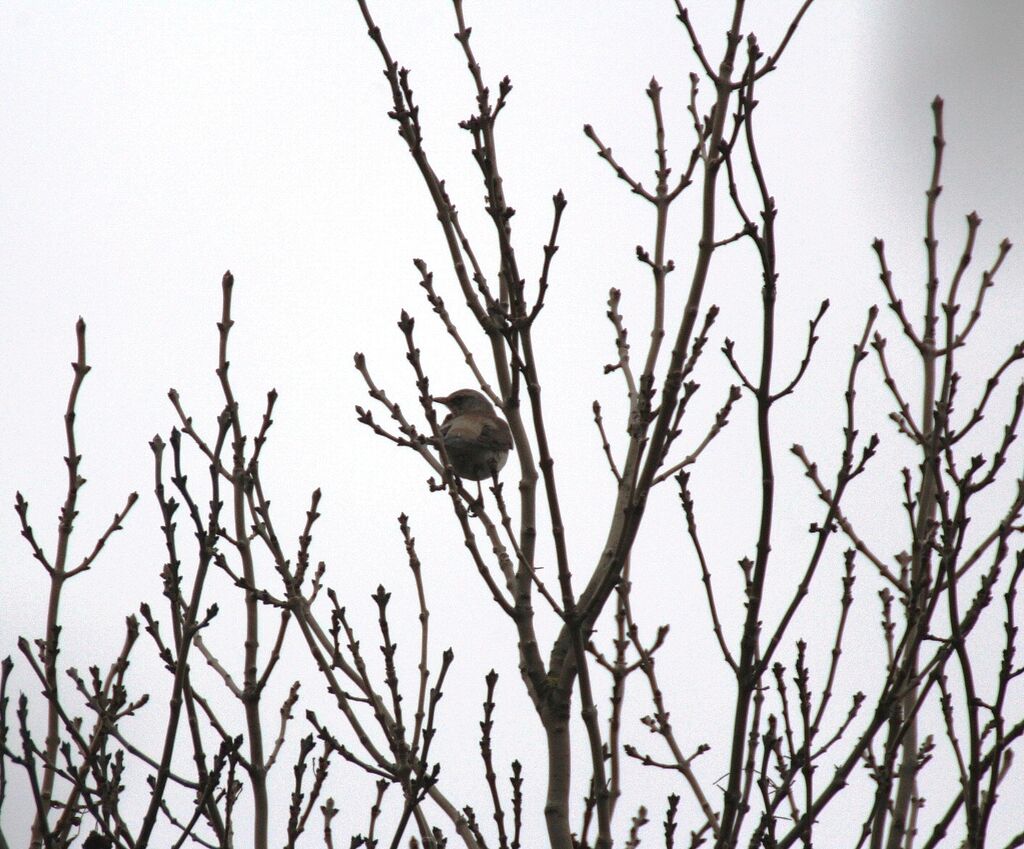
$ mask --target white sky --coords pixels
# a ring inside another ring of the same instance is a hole
[[[457,653],[438,746],[452,787],[477,783],[476,737],[485,671],[500,669],[496,762],[522,757],[532,800],[544,790],[538,750],[521,750],[539,728],[520,691],[510,627],[495,614],[440,498],[427,493],[425,468],[357,426],[351,407],[367,400],[351,362],[363,350],[378,381],[410,411],[416,399],[395,319],[409,307],[438,393],[470,383],[460,360],[432,320],[410,259],[425,258],[450,306],[459,302],[427,195],[394,129],[380,63],[354,3],[8,3],[0,4],[0,570],[0,654],[16,653],[15,638],[42,636],[47,584],[18,534],[12,499],[17,488],[29,499],[37,535],[52,550],[64,482],[62,422],[78,315],[88,320],[90,373],[79,404],[78,438],[88,484],[80,498],[79,557],[132,489],[143,498],[92,574],[72,582],[65,597],[65,663],[108,662],[120,644],[123,618],[144,599],[160,609],[161,548],[148,441],[176,423],[165,393],[173,385],[207,434],[220,407],[214,368],[221,273],[236,274],[232,373],[248,426],[256,428],[268,388],[281,394],[263,469],[280,525],[296,536],[313,488],[325,491],[315,546],[375,654],[370,591],[383,581],[413,627],[411,587],[394,516],[409,513],[428,579],[434,657],[451,644]],[[975,256],[986,265],[1001,237],[1022,243],[1024,107],[1019,44],[1024,8],[1014,0],[818,1],[776,71],[760,87],[759,142],[780,214],[780,376],[798,361],[807,320],[825,296],[833,301],[805,390],[778,415],[780,487],[779,570],[807,548],[806,525],[817,517],[788,444],[801,441],[832,469],[848,353],[868,305],[881,300],[870,240],[881,235],[910,304],[922,279],[923,197],[931,164],[931,98],[945,97],[947,152],[942,205],[945,269],[953,267],[968,210],[985,219]],[[604,315],[608,287],[619,286],[636,346],[647,311],[648,278],[632,256],[636,243],[651,244],[652,215],[597,158],[580,128],[590,122],[624,165],[650,184],[653,140],[645,86],[654,74],[665,89],[670,151],[678,174],[690,147],[687,74],[697,66],[670,3],[468,3],[475,49],[490,83],[509,73],[515,88],[500,124],[500,152],[520,260],[534,282],[550,225],[550,196],[561,187],[569,200],[539,341],[551,434],[567,509],[569,543],[579,584],[601,547],[614,489],[591,420],[590,403],[601,398],[611,427],[623,404],[620,381],[600,368],[613,358],[612,333]],[[674,680],[672,714],[690,749],[706,739],[716,746],[700,763],[708,787],[725,769],[723,713],[733,686],[712,644],[676,497],[667,488],[652,506],[633,567],[648,628],[674,622],[662,676]],[[455,126],[474,106],[448,3],[375,3],[393,55],[411,68],[430,152],[475,238],[489,236],[467,136]],[[699,509],[726,589],[755,535],[749,403],[695,475]],[[748,247],[717,259],[707,299],[724,307],[707,359],[699,416],[718,406],[728,380],[716,350],[727,334],[748,363],[757,348],[758,286]],[[1020,258],[1011,255],[990,302],[979,358],[1007,351],[1023,321]],[[691,201],[675,210],[670,241],[681,288],[695,250],[696,210]],[[768,49],[777,42],[794,3],[751,3],[750,21]],[[862,642],[847,647],[868,669],[877,662],[876,601],[864,569]],[[859,502],[876,539],[893,535],[900,517],[869,514],[876,495],[899,485],[894,475],[879,471]],[[810,633],[835,607],[838,546],[831,570],[791,637]],[[666,786],[635,770],[622,828],[643,794],[653,812],[647,840],[654,840]],[[710,56],[721,52],[722,4],[704,1],[691,7]],[[144,638],[136,650],[136,687],[157,690],[167,684]],[[884,396],[865,387],[865,431],[877,429],[895,447]],[[16,840],[27,819],[12,785],[3,825]],[[361,777],[340,770],[333,795],[361,799]],[[741,598],[724,590],[729,622],[742,616]],[[222,631],[240,621],[237,605],[223,604]],[[410,674],[416,658],[411,630],[401,640]],[[312,700],[318,685],[312,671],[299,673]],[[362,809],[339,833],[363,830]],[[638,682],[634,716],[648,711]],[[483,796],[465,799],[487,818]],[[632,742],[656,747],[645,731]]]

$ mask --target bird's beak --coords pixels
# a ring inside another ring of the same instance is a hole
[[[449,402],[449,396],[432,396],[432,402],[437,403],[447,406]]]

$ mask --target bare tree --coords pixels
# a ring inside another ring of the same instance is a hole
[[[876,306],[869,309],[848,365],[839,457],[816,459],[801,445],[791,446],[821,507],[807,517],[814,544],[802,564],[772,554],[778,526],[795,520],[778,509],[775,410],[803,393],[828,301],[809,308],[806,344],[799,362],[776,364],[777,206],[757,144],[758,100],[812,2],[799,4],[783,37],[766,52],[744,23],[745,1],[735,0],[729,30],[716,48],[703,38],[680,3],[677,18],[697,60],[688,84],[692,142],[681,164],[669,161],[661,84],[649,82],[656,164],[646,185],[591,125],[583,129],[602,160],[654,212],[651,242],[635,251],[652,280],[650,325],[628,327],[615,288],[607,296],[615,356],[605,372],[622,377],[628,415],[614,424],[595,400],[593,419],[617,493],[597,563],[573,561],[566,546],[565,510],[546,424],[553,414],[534,330],[557,278],[555,259],[567,199],[557,190],[535,283],[522,271],[499,159],[498,119],[513,90],[507,76],[493,90],[474,52],[461,0],[453,0],[457,34],[475,91],[474,113],[463,122],[482,181],[497,268],[487,268],[425,146],[410,74],[393,56],[366,0],[357,0],[391,92],[390,112],[434,206],[450,262],[441,278],[418,258],[414,264],[429,307],[472,373],[477,389],[507,419],[515,450],[501,480],[495,467],[483,493],[459,477],[410,311],[398,323],[420,408],[407,413],[374,378],[364,354],[354,356],[373,406],[356,408],[359,422],[430,469],[430,487],[451,503],[453,542],[462,542],[508,631],[535,720],[519,723],[542,742],[547,760],[542,811],[525,804],[521,764],[511,764],[510,792],[500,786],[492,748],[497,674],[487,675],[479,745],[490,826],[445,779],[442,754],[432,748],[453,651],[431,651],[427,594],[409,519],[398,519],[418,606],[398,616],[418,620],[418,674],[412,683],[400,680],[391,596],[383,586],[374,594],[384,674],[375,673],[326,566],[311,551],[321,492],[314,492],[294,545],[277,528],[260,470],[277,395],[271,389],[256,433],[248,431],[230,376],[233,276],[223,276],[217,370],[224,408],[211,430],[195,425],[181,393],[168,393],[177,421],[168,440],[153,438],[154,488],[164,524],[163,616],[146,604],[126,620],[124,648],[105,673],[60,668],[60,593],[66,581],[88,571],[137,498],[133,493],[79,566],[66,562],[82,479],[73,419],[87,370],[83,321],[66,417],[69,483],[52,556],[38,540],[21,494],[15,500],[24,538],[52,584],[44,638],[19,642],[22,659],[41,684],[46,737],[33,733],[26,695],[9,711],[9,658],[0,683],[0,805],[13,767],[31,789],[36,811],[31,846],[83,846],[236,845],[243,798],[253,845],[334,842],[343,830],[353,846],[445,845],[451,832],[469,849],[517,849],[542,819],[552,849],[649,843],[647,806],[626,822],[618,809],[626,774],[646,767],[672,775],[661,841],[673,848],[682,824],[692,845],[772,847],[842,841],[855,847],[984,846],[1024,720],[1019,707],[1016,596],[1024,562],[1017,540],[1024,510],[1024,480],[1003,481],[1024,408],[1024,383],[1019,385],[994,440],[982,423],[1024,348],[1021,340],[980,379],[957,365],[979,325],[985,297],[1011,246],[1004,239],[977,279],[969,273],[981,220],[971,212],[960,260],[947,280],[940,273],[936,230],[944,140],[942,100],[934,101],[934,169],[927,193],[924,316],[912,318],[880,239],[875,241],[883,293],[902,343],[920,365],[920,400],[912,399],[905,367],[893,360]],[[678,497],[710,629],[736,686],[725,777],[709,785],[693,764],[709,747],[695,728],[677,729],[669,719],[675,693],[658,677],[657,653],[669,641],[669,625],[651,627],[633,616],[631,562],[652,493],[666,482]],[[741,561],[743,597],[725,602],[714,590],[720,567],[703,540],[691,475],[706,449],[738,414],[752,417],[760,491],[752,553]],[[881,435],[863,435],[857,392],[873,362],[892,401],[904,500],[878,510],[905,516],[904,548],[894,556],[879,550],[874,517],[849,508],[851,491],[890,470],[875,468]],[[698,382],[720,310],[707,299],[711,268],[721,251],[753,250],[760,267],[761,328],[747,339],[720,344],[736,383],[709,387]],[[880,588],[884,670],[874,690],[841,697],[842,658],[858,580]],[[126,718],[158,709],[150,694],[131,695],[125,674],[142,626],[169,675],[160,750],[146,753],[122,731]],[[692,199],[701,220],[685,300],[677,315],[668,308],[667,281],[679,269],[667,252],[672,209]],[[829,658],[826,670],[812,674],[810,646],[789,633],[801,607],[838,591],[841,601],[833,632],[814,636]],[[335,803],[331,768],[343,761],[374,782],[376,799],[367,813]],[[303,647],[309,665],[268,714],[267,695],[287,640]],[[657,736],[662,754],[643,751],[622,710],[631,682],[646,690],[651,706],[641,729]],[[285,834],[272,836],[271,772],[286,755],[294,760]],[[992,678],[977,668],[977,633],[991,621],[1001,624],[1006,639]],[[289,735],[301,682],[327,692],[335,712],[305,711],[306,735]],[[865,812],[859,829],[823,836],[818,821],[841,798]],[[244,627],[239,645],[219,645],[205,634],[227,604],[237,605]],[[957,775],[955,790],[924,807],[921,777],[938,762]],[[191,667],[201,658],[238,708],[237,718],[223,709]],[[124,801],[128,775],[145,775],[151,794],[141,811]],[[715,415],[700,422],[690,404],[700,389],[720,393]],[[540,527],[549,527],[555,572],[541,570]],[[200,457],[210,476],[202,488],[186,475],[190,455]],[[238,593],[211,600],[211,574],[224,575]],[[463,299],[473,320],[459,326],[444,297]],[[574,765],[573,728],[581,729],[588,757]],[[739,630],[726,628],[725,603],[739,607]],[[602,646],[594,633],[603,618],[615,636]],[[555,622],[557,637],[544,646],[540,622]],[[680,799],[693,799],[697,816],[681,820]],[[981,496],[1003,499],[997,514],[979,507]],[[786,599],[778,611],[765,604],[770,591]],[[865,766],[873,787],[854,780]],[[646,340],[638,356],[629,338]],[[1024,845],[1023,831],[1005,845]]]

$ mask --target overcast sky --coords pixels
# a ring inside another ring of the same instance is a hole
[[[160,596],[161,550],[148,441],[176,423],[165,393],[172,386],[207,434],[220,407],[215,368],[221,274],[230,267],[236,278],[232,373],[246,422],[255,429],[268,388],[281,395],[263,469],[282,526],[295,538],[314,487],[325,492],[316,546],[370,645],[374,645],[369,593],[383,581],[406,612],[413,597],[394,516],[409,513],[428,579],[434,656],[454,644],[457,666],[444,703],[448,780],[477,783],[475,737],[485,671],[500,669],[497,762],[523,757],[530,794],[543,792],[538,753],[516,748],[538,728],[520,689],[509,625],[498,618],[423,465],[358,426],[351,407],[367,403],[351,355],[362,350],[379,382],[412,411],[416,396],[395,322],[402,307],[411,310],[437,393],[468,385],[471,380],[424,303],[412,257],[426,259],[450,305],[459,302],[429,199],[387,113],[390,103],[379,58],[354,3],[8,3],[0,7],[0,655],[14,652],[17,635],[42,636],[47,584],[17,532],[14,490],[29,499],[37,534],[51,550],[64,486],[63,416],[78,315],[88,321],[90,373],[79,403],[78,438],[88,484],[79,501],[78,557],[132,489],[142,499],[94,572],[67,588],[64,663],[108,662],[120,644],[124,616]],[[779,206],[781,373],[798,362],[806,323],[823,297],[833,301],[807,387],[778,418],[782,493],[803,499],[807,485],[786,449],[792,441],[834,450],[847,354],[869,305],[881,300],[870,240],[882,235],[910,303],[923,278],[923,201],[931,164],[931,98],[945,97],[947,151],[941,226],[946,270],[955,262],[965,214],[975,208],[984,220],[976,256],[987,264],[1002,236],[1024,243],[1024,90],[1021,86],[1024,6],[1014,0],[817,1],[777,70],[762,82],[757,120],[768,179]],[[687,74],[698,67],[670,2],[470,2],[474,47],[490,83],[510,74],[515,88],[499,126],[499,145],[520,262],[535,282],[550,224],[550,196],[562,188],[569,202],[539,343],[551,435],[566,500],[570,552],[582,577],[600,551],[614,492],[590,418],[593,399],[622,415],[622,382],[601,372],[615,352],[604,306],[609,286],[618,287],[638,345],[648,313],[648,279],[633,253],[654,232],[651,213],[595,155],[581,128],[590,122],[624,165],[651,184],[653,136],[645,87],[653,74],[665,89],[670,151],[678,174],[690,149]],[[428,147],[474,238],[489,235],[467,135],[455,125],[474,108],[448,2],[373,4],[394,56],[412,69]],[[693,748],[707,736],[733,692],[727,669],[713,650],[674,494],[666,489],[651,510],[634,566],[649,625],[698,617],[666,669],[699,670],[708,692],[679,691],[671,710]],[[754,541],[749,406],[694,477],[704,521],[727,579]],[[716,262],[707,298],[724,308],[710,351],[702,411],[717,407],[729,378],[715,358],[723,335],[733,336],[746,362],[756,354],[759,283],[748,248],[740,246]],[[980,357],[1006,351],[1024,322],[1021,260],[1012,254],[990,303]],[[693,202],[676,210],[670,240],[680,286],[688,276],[699,224]],[[749,20],[767,49],[777,43],[794,3],[751,3]],[[711,57],[721,54],[724,3],[696,0],[691,11]],[[808,515],[783,512],[777,542],[803,551]],[[139,644],[137,687],[166,685],[147,645]],[[882,394],[865,391],[871,425],[895,444]],[[838,594],[833,580],[801,625],[810,629]],[[17,837],[24,819],[13,786],[3,823]],[[718,748],[701,775],[709,784],[726,770]],[[338,780],[355,795],[362,779],[346,772]],[[735,596],[726,617],[738,622],[742,601]],[[660,807],[663,785],[652,784],[651,806]],[[877,644],[864,643],[863,658],[877,658]],[[896,533],[880,516],[878,534]]]

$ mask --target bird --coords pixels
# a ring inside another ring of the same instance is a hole
[[[459,477],[480,482],[490,478],[503,468],[513,447],[511,431],[506,421],[497,415],[490,401],[480,392],[468,388],[457,390],[446,396],[435,396],[432,401],[444,405],[450,411],[439,426],[446,454],[454,470]]]

